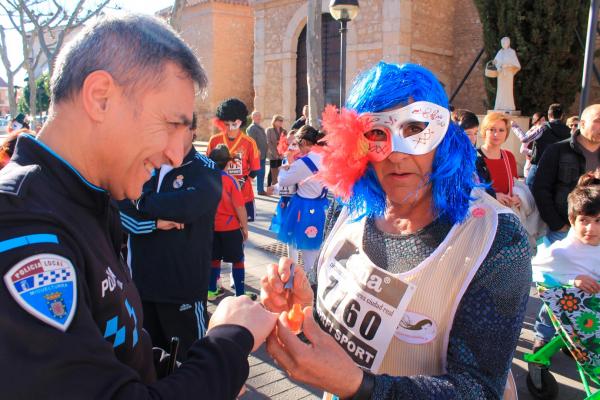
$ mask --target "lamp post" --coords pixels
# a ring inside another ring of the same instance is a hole
[[[331,0],[329,7],[330,12],[333,18],[340,21],[340,105],[339,103],[340,108],[344,106],[345,101],[346,81],[346,43],[347,23],[352,20],[358,15],[359,7],[358,0]]]

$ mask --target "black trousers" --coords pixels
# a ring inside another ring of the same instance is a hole
[[[180,342],[177,357],[177,361],[185,361],[187,352],[193,343],[204,336],[208,327],[208,323],[207,300],[201,300],[193,303],[178,304],[168,303],[160,303],[143,301],[144,322],[143,326],[150,335],[154,346],[169,351],[170,339],[175,336],[179,338]]]

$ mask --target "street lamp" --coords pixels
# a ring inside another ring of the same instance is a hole
[[[340,108],[344,106],[345,101],[346,81],[346,43],[347,23],[358,16],[359,6],[358,0],[331,0],[329,7],[330,12],[333,18],[340,21],[340,105],[339,103]]]

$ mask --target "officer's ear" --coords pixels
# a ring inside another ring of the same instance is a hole
[[[102,122],[106,117],[107,112],[109,108],[110,98],[113,97],[118,90],[116,83],[111,75],[107,71],[100,70],[90,73],[84,80],[80,94],[83,106],[89,117],[96,122]]]

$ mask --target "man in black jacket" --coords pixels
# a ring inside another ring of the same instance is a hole
[[[541,217],[548,226],[549,230],[547,237],[550,242],[564,238],[569,230],[569,225],[567,206],[567,196],[574,188],[580,176],[586,172],[594,170],[598,167],[600,154],[598,150],[600,146],[600,104],[588,106],[581,115],[580,129],[571,138],[552,145],[547,148],[539,163],[537,177],[534,183],[533,194]]]
[[[144,186],[142,197],[136,201],[125,200],[120,203],[122,225],[129,234],[128,249],[128,263],[131,268],[134,281],[140,293],[144,314],[144,327],[150,335],[155,346],[167,348],[171,337],[176,336],[181,340],[177,360],[184,361],[188,350],[194,342],[205,335],[208,323],[207,295],[211,261],[213,230],[216,209],[221,197],[221,177],[213,161],[196,151],[193,146],[196,119],[195,114],[184,150],[186,155],[181,166],[174,168],[164,164]]]
[[[3,278],[0,288],[0,354],[4,367],[1,375],[2,399],[56,398],[81,399],[234,399],[248,376],[247,354],[261,344],[274,327],[277,318],[246,298],[225,299],[213,314],[207,335],[194,343],[181,367],[162,379],[153,361],[152,343],[143,328],[143,315],[140,297],[126,266],[120,257],[121,230],[118,212],[110,199],[139,199],[143,183],[149,179],[153,170],[167,163],[177,168],[183,161],[185,139],[189,134],[196,91],[206,86],[205,74],[193,53],[167,25],[151,16],[106,17],[85,28],[58,57],[51,82],[51,116],[37,137],[20,136],[11,162],[0,171],[0,268]]]
[[[549,146],[540,160],[537,175],[533,188],[533,194],[541,217],[548,226],[546,238],[549,243],[563,239],[567,236],[570,226],[568,215],[568,195],[575,187],[580,176],[586,172],[596,170],[600,164],[600,103],[587,107],[582,113],[580,127],[571,138]],[[533,353],[542,347],[553,338],[555,332],[546,309],[542,307],[539,313],[534,327],[535,335],[533,346]]]
[[[554,103],[556,104],[551,104],[548,110],[548,122],[544,124],[539,135],[539,138],[534,141],[532,150],[531,161],[531,166],[526,179],[526,183],[532,191],[539,163],[545,151],[550,145],[569,138],[570,136],[570,129],[563,123],[564,115],[562,104]]]

